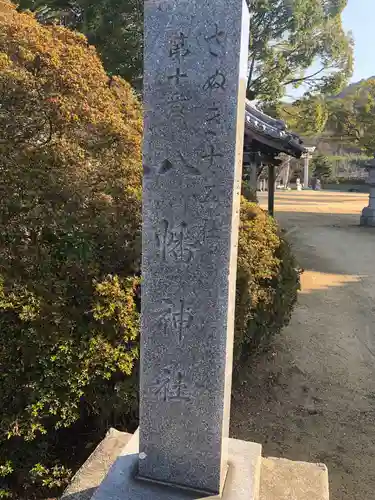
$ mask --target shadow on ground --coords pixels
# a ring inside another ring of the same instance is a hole
[[[269,351],[250,358],[242,368],[233,388],[231,428],[232,437],[262,443],[264,456],[273,456],[312,462],[323,462],[329,467],[331,498],[347,500],[373,500],[375,488],[375,359],[374,324],[354,325],[344,310],[331,311],[331,322],[319,315],[308,325],[310,309],[315,309],[323,301],[329,304],[332,300],[332,289],[315,291],[304,296],[290,326],[273,342]],[[334,294],[346,295],[350,297],[361,295],[361,283],[351,283],[334,290]],[[343,330],[338,323],[337,313],[348,326]],[[356,314],[363,313],[360,306]]]
[[[277,212],[277,219],[286,230],[300,264],[305,270],[302,279],[303,289],[290,325],[272,343],[270,350],[248,359],[234,382],[231,427],[232,437],[263,443],[263,455],[282,457],[297,460],[326,463],[329,469],[332,500],[373,500],[375,495],[375,268],[373,264],[375,248],[375,228],[359,228],[357,212],[329,213],[327,204],[313,212],[297,212],[290,209]],[[277,199],[277,210],[281,205]]]

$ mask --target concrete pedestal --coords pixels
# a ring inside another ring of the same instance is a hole
[[[325,465],[291,461],[290,460],[274,458],[262,459],[261,478],[260,500],[329,500],[329,492],[328,473]]]
[[[229,468],[222,497],[207,497],[211,500],[279,500],[329,500],[328,481],[328,471],[324,465],[261,457],[261,444],[229,439]],[[72,482],[60,500],[136,500],[140,498],[147,500],[196,500],[202,496],[188,491],[135,480],[138,457],[138,433],[131,435],[111,429],[106,437],[74,477]],[[135,486],[129,497],[129,490]]]
[[[61,500],[196,500],[203,498],[230,500],[259,500],[261,459],[261,448],[259,444],[229,439],[229,446],[228,469],[223,491],[221,496],[213,496],[183,488],[146,481],[137,478],[139,455],[139,436],[136,432],[114,462],[107,475],[97,489],[92,488],[84,478],[86,474],[83,468],[80,474],[75,477],[71,488],[66,491]],[[75,482],[81,486],[85,485],[85,492],[79,491],[74,486]],[[93,469],[93,462],[91,458],[89,468]],[[89,477],[95,482],[95,480],[90,473]],[[96,459],[100,462],[100,453]],[[99,474],[99,468],[95,468]],[[101,453],[104,451],[102,446]]]

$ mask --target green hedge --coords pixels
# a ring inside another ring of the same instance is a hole
[[[242,196],[247,200],[251,202],[257,203],[258,201],[257,194],[257,190],[253,188],[247,180],[243,180],[242,183]]]
[[[237,360],[242,356],[250,353],[261,346],[265,345],[289,323],[292,311],[297,299],[297,295],[300,285],[300,277],[296,261],[289,246],[275,220],[265,212],[256,204],[242,198],[237,285],[235,349],[235,356]]]
[[[0,86],[1,90],[0,137],[0,498],[33,499],[35,494],[48,499],[69,480],[69,468],[85,458],[109,425],[128,425],[138,394],[130,384],[138,359],[139,316],[134,298],[139,281],[140,241],[142,164],[141,159],[142,125],[141,107],[129,84],[119,78],[109,79],[95,51],[83,36],[59,26],[42,26],[29,14],[19,14],[10,2],[0,2]]]
[[[332,181],[338,184],[360,185],[366,185],[367,183],[367,179],[365,178],[349,178],[337,177]]]

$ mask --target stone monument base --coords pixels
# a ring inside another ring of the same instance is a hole
[[[375,209],[374,209],[370,207],[366,207],[362,212],[362,215],[360,221],[360,225],[362,226],[366,226],[375,227]]]
[[[291,460],[261,457],[261,445],[230,439],[230,467],[221,500],[230,500],[329,500],[328,481],[328,471],[324,465],[289,461]],[[157,486],[150,483],[135,480],[138,451],[138,433],[131,435],[111,429],[105,438],[76,475],[60,500],[160,500],[197,500],[202,496],[174,488]],[[209,500],[220,498],[218,497],[208,497]]]
[[[187,489],[158,484],[143,480],[137,479],[137,468],[139,457],[139,436],[137,431],[130,439],[120,453],[100,485],[94,490],[91,485],[83,481],[84,471],[82,471],[75,477],[71,486],[65,493],[61,500],[196,500],[203,498],[229,500],[258,500],[260,484],[261,446],[257,444],[231,439],[229,441],[229,467],[222,496],[211,496],[207,494],[193,492]],[[92,457],[88,466],[92,468],[95,461]],[[75,482],[81,486],[74,487]],[[100,460],[99,455],[95,458]],[[85,489],[82,491],[83,484]]]

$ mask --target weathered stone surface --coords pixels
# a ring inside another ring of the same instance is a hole
[[[269,458],[262,459],[261,470],[260,500],[329,500],[329,488],[327,467],[322,464],[315,464],[300,462],[294,462],[286,459]]]
[[[140,411],[140,450],[139,473],[142,477],[218,494],[225,478],[227,457],[225,451],[228,441],[239,207],[243,146],[249,24],[249,13],[245,2],[240,0],[145,0],[145,7],[144,127],[143,262]]]
[[[89,500],[100,484],[106,475],[119,454],[124,448],[131,438],[131,434],[120,432],[114,429],[110,429],[105,438],[99,445],[74,477],[70,485],[66,490],[60,500]]]
[[[197,500],[203,496],[190,491],[157,484],[137,479],[135,473],[137,469],[139,450],[139,436],[137,431],[128,443],[113,465],[108,475],[92,498],[92,500]],[[221,497],[215,496],[209,500],[259,500],[260,473],[261,459],[261,445],[230,439],[229,444],[229,469],[223,492]]]

